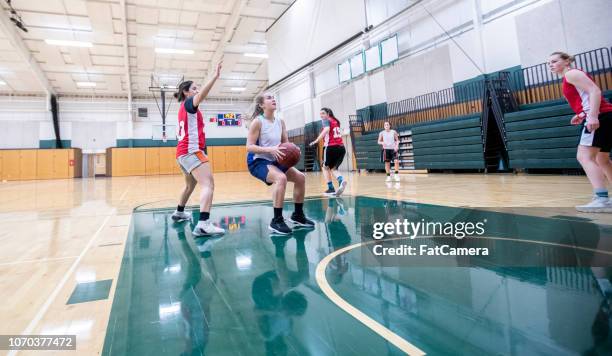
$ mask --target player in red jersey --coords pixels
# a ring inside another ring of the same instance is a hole
[[[330,195],[340,196],[347,186],[347,182],[337,170],[340,165],[343,161],[346,152],[342,138],[342,134],[339,120],[334,115],[331,109],[327,108],[321,108],[320,115],[323,124],[323,128],[319,136],[309,144],[312,146],[324,139],[324,155],[323,170],[324,176],[327,181],[328,188],[325,194]],[[333,185],[332,176],[336,177],[339,187],[337,192]]]
[[[612,204],[608,195],[607,183],[612,181],[612,163],[610,159],[610,151],[612,147],[612,105],[603,98],[600,89],[589,75],[581,70],[570,67],[575,58],[563,52],[553,52],[548,61],[550,71],[563,76],[563,94],[576,115],[570,120],[573,125],[584,124],[577,152],[577,159],[585,171],[594,191],[594,197],[590,203],[575,207],[579,212],[612,212]]]
[[[219,62],[213,78],[201,89],[191,81],[185,81],[179,85],[178,92],[174,94],[180,104],[178,116],[178,140],[176,155],[178,163],[185,176],[185,188],[182,193],[176,210],[171,217],[176,221],[190,220],[192,216],[184,211],[185,206],[197,183],[201,185],[199,220],[193,231],[194,236],[202,236],[223,234],[225,230],[212,224],[209,219],[214,189],[214,181],[208,158],[204,152],[205,144],[204,122],[202,114],[199,110],[199,105],[207,96],[220,74],[222,66]]]

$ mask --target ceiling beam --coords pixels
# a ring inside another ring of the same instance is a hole
[[[124,66],[127,86],[128,104],[128,109],[131,120],[132,104],[132,96],[131,79],[129,57],[128,37],[127,26],[127,9],[126,0],[120,0],[121,11],[122,17],[123,31],[122,38],[124,53]]]
[[[0,8],[0,28],[7,36],[8,40],[32,71],[44,90],[49,94],[56,94],[52,86],[40,66],[11,21],[5,9]]]
[[[247,0],[236,0],[232,10],[231,14],[225,27],[223,37],[219,43],[215,52],[211,58],[211,60],[207,74],[207,77],[211,77],[215,70],[214,65],[215,67],[223,55],[226,46],[229,42],[239,21],[241,16],[240,14],[245,6],[246,6]]]

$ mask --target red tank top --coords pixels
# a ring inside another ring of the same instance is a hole
[[[192,98],[189,98],[181,104],[178,114],[178,141],[176,153],[177,158],[184,155],[204,150],[205,144],[205,137],[203,116],[197,107],[193,107]]]
[[[329,118],[330,130],[326,135],[324,141],[324,146],[343,146],[343,142],[342,138],[341,129],[339,124],[335,119]]]
[[[563,94],[573,111],[578,115],[582,113],[588,114],[590,110],[589,93],[576,87],[572,84],[566,81],[565,76],[563,77],[562,88]],[[602,96],[599,110],[601,114],[602,113],[612,112],[612,104],[606,101]],[[593,81],[592,77],[589,74],[582,71],[584,73],[585,73],[590,80]]]

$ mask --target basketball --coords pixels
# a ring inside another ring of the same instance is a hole
[[[278,146],[284,148],[283,153],[284,153],[284,157],[278,160],[278,163],[285,167],[292,167],[296,165],[300,159],[301,151],[299,147],[294,144],[290,142],[285,142],[287,143],[283,143]]]

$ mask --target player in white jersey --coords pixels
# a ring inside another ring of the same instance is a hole
[[[390,128],[390,124],[388,121],[384,123],[384,130],[380,132],[378,139],[378,144],[382,146],[381,157],[381,161],[385,163],[385,169],[387,176],[386,181],[391,182],[391,161],[393,161],[395,170],[394,179],[396,182],[400,182],[399,171],[399,161],[398,157],[399,143],[399,137],[398,133]]]

